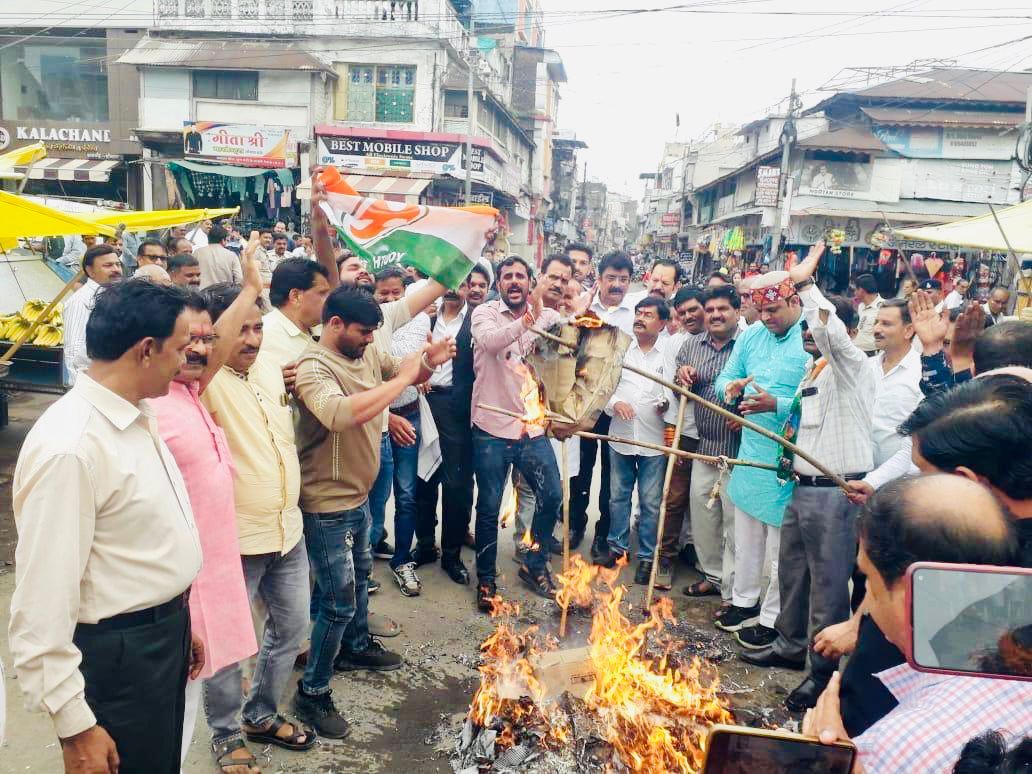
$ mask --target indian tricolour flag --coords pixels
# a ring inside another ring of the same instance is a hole
[[[482,251],[489,231],[494,228],[498,210],[483,206],[461,207],[444,207],[402,203],[364,197],[351,187],[334,167],[326,167],[319,176],[328,194],[323,208],[342,240],[352,252],[365,260],[371,274],[398,262],[413,267],[454,290],[466,278]]]

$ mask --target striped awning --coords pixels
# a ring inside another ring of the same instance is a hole
[[[352,174],[343,176],[347,183],[360,193],[368,196],[409,203],[418,203],[419,196],[431,181],[423,178],[378,176]],[[305,180],[298,186],[297,191],[299,198],[305,199],[310,198],[311,186],[310,181]]]
[[[27,170],[30,179],[44,179],[83,182],[107,182],[113,169],[122,163],[120,160],[98,160],[61,158],[49,157],[40,160],[29,166],[17,168],[22,171]]]

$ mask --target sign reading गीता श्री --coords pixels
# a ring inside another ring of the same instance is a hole
[[[287,128],[200,121],[184,121],[183,142],[184,157],[200,159],[254,167],[281,168],[286,166],[287,147],[291,130]]]

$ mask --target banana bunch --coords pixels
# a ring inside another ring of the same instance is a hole
[[[48,304],[40,299],[27,300],[21,310],[21,314],[27,321],[34,321],[38,319]]]
[[[0,339],[11,341],[17,340],[32,323],[20,313],[14,313],[16,314],[0,317]]]
[[[48,323],[40,325],[32,342],[34,345],[50,347],[60,345],[63,340],[63,329],[57,326]]]

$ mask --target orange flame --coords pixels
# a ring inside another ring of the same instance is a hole
[[[521,363],[516,365],[515,370],[524,377],[524,383],[519,394],[524,406],[524,415],[520,418],[524,423],[544,427],[547,420],[547,408],[541,399],[540,386],[530,369]]]
[[[597,721],[598,731],[613,748],[613,758],[632,772],[698,772],[702,767],[704,739],[710,724],[731,722],[731,716],[714,680],[703,679],[700,660],[675,669],[668,664],[666,656],[656,659],[643,655],[647,634],[661,631],[673,618],[671,601],[663,597],[643,623],[633,625],[621,611],[626,588],[615,585],[620,568],[609,570],[588,565],[575,553],[569,571],[558,578],[560,604],[594,605],[588,653],[592,682],[583,701]],[[555,749],[570,741],[572,729],[562,702],[542,702],[547,692],[534,668],[536,655],[559,647],[556,638],[543,636],[532,626],[521,632],[516,628],[519,607],[499,600],[492,615],[499,620],[497,628],[482,645],[481,682],[471,704],[470,717],[477,726],[501,728],[495,742],[502,750],[517,743],[520,729],[532,728],[542,746]]]
[[[515,486],[511,488],[511,496],[503,506],[500,516],[500,528],[506,528],[510,522],[514,519],[518,509],[518,492]]]
[[[570,321],[574,326],[582,328],[599,328],[603,326],[604,322],[598,317],[592,313],[588,313],[574,318]]]

